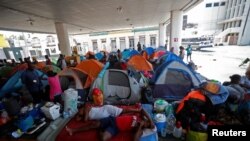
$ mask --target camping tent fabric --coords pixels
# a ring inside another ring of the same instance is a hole
[[[39,62],[35,64],[35,67],[40,70],[42,70],[46,65],[46,63],[44,62]]]
[[[147,47],[144,51],[150,56],[151,55],[154,53],[154,49],[151,47]]]
[[[92,92],[92,91],[94,88],[98,88],[102,90],[104,95],[104,102],[110,104],[121,104],[122,102],[125,104],[132,104],[140,101],[140,93],[141,89],[138,82],[133,78],[129,76],[128,75],[126,71],[113,69],[108,69],[110,70],[106,70],[105,73],[102,78],[99,77],[96,79],[91,87],[90,92],[90,97]]]
[[[86,88],[90,87],[92,83],[98,75],[102,69],[103,68],[103,64],[100,62],[96,60],[92,59],[88,60],[85,60],[83,61],[74,68],[72,69],[78,70],[88,75],[86,82],[84,86],[84,88]]]
[[[197,77],[195,72],[189,68],[186,64],[181,61],[177,60],[171,60],[173,61],[166,62],[157,68],[153,77],[153,82],[155,83],[153,95],[156,98],[163,98],[169,100],[179,100],[183,98],[192,88],[198,88],[203,80],[201,80]]]
[[[95,58],[98,60],[100,60],[105,56],[100,52],[95,54]]]
[[[61,75],[61,77],[65,76],[68,77],[72,77],[74,79],[75,83],[76,89],[83,89],[83,83],[82,85],[81,81],[76,73],[73,69],[69,68],[66,68],[58,74],[60,78]],[[63,83],[62,81],[61,83]]]
[[[62,72],[60,71],[62,70],[58,67],[54,65],[46,65],[46,66],[42,68],[42,71],[46,73],[47,72],[51,70],[52,71],[56,73]]]
[[[14,68],[13,69],[11,73],[10,74],[12,75],[16,73],[18,71],[22,70],[26,70],[28,67],[27,63],[22,63],[24,64],[21,64],[17,66]]]
[[[19,89],[23,86],[23,83],[21,81],[21,76],[24,71],[25,70],[19,70],[21,71],[17,71],[5,84],[1,89],[0,92],[0,97],[3,97],[5,94],[13,92]],[[42,72],[38,70],[36,70],[39,76],[42,76],[43,78],[47,78],[47,75],[46,75]],[[48,81],[45,79],[44,81],[42,78],[43,87],[47,86],[48,85]]]
[[[160,51],[155,51],[152,56],[153,59],[157,59],[166,54],[166,51],[162,50],[158,50]]]
[[[139,55],[140,53],[138,51],[134,50],[133,49],[130,53],[130,57],[134,56],[135,55]]]
[[[138,71],[153,71],[153,67],[151,63],[149,62],[144,58],[140,55],[136,55],[132,57],[131,57],[127,63],[128,65],[133,67]]]
[[[14,67],[8,66],[4,66],[0,68],[0,77],[9,77],[10,76],[10,72],[12,72],[13,68]]]
[[[122,53],[122,59],[125,60],[129,59],[131,54],[130,52],[132,51],[129,50],[124,50]]]

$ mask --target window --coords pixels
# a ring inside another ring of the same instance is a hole
[[[139,36],[139,41],[142,46],[145,45],[145,36],[143,35],[141,36]]]
[[[156,36],[154,35],[150,37],[150,45],[151,47],[155,47],[156,45]]]
[[[238,27],[242,26],[241,25],[241,21],[242,20],[238,21]]]
[[[226,2],[222,2],[221,1],[220,6],[225,6]]]
[[[134,37],[129,37],[129,48],[134,48]]]
[[[36,56],[36,51],[34,50],[30,50],[30,55],[32,56]]]
[[[98,47],[97,40],[92,40],[93,51],[98,51]]]
[[[120,50],[123,51],[126,47],[125,37],[120,37]]]
[[[111,38],[111,50],[113,51],[117,51],[116,42],[116,38]]]
[[[206,5],[207,9],[208,7],[212,7],[212,3],[207,3]]]
[[[214,7],[218,7],[219,6],[219,2],[215,2],[214,5]]]
[[[245,7],[245,5],[242,6],[241,17],[243,15]]]
[[[106,50],[106,39],[101,39],[101,42],[102,50]]]

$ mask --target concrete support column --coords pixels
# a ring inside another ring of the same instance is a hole
[[[165,25],[162,23],[160,23],[159,26],[159,46],[165,46],[166,34],[166,25]]]
[[[181,40],[182,24],[182,11],[171,11],[170,24],[170,47],[168,48],[174,47],[174,51],[177,55],[178,53],[178,49],[180,45],[181,47]]]
[[[71,55],[71,52],[69,40],[68,32],[65,24],[61,22],[57,22],[55,23],[56,31],[59,43],[59,48],[62,54],[66,55],[67,56]]]

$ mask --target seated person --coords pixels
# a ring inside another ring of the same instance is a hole
[[[109,117],[116,117],[122,114],[123,113],[129,113],[136,112],[140,112],[140,109],[124,109],[111,105],[105,105],[97,107],[91,106],[89,105],[88,107],[86,104],[81,108],[79,109],[79,113],[77,115],[77,119],[75,120],[81,120],[83,117],[84,121],[91,120],[98,120]]]
[[[142,119],[143,120],[139,121],[136,116],[131,115],[127,115],[115,117],[109,117],[103,118],[94,122],[88,124],[83,127],[78,128],[74,128],[74,129],[66,127],[66,131],[70,134],[68,135],[72,135],[75,133],[83,131],[87,131],[93,129],[99,129],[104,130],[100,132],[100,139],[104,141],[111,139],[112,137],[116,135],[121,131],[131,131],[135,130],[135,132],[134,141],[138,141],[142,135],[143,133],[143,129],[146,128],[154,129],[155,127],[153,122],[147,112],[145,112],[142,108],[141,113]]]
[[[233,74],[235,75],[230,76],[230,81],[231,79],[229,86],[228,84],[229,89],[228,87],[229,95],[228,100],[233,103],[238,103],[244,100],[244,96],[246,92],[244,88],[240,86],[240,84],[241,76],[237,74]]]
[[[241,77],[241,81],[240,82],[241,86],[247,89],[247,93],[250,94],[250,70],[247,70],[245,74],[245,76]]]

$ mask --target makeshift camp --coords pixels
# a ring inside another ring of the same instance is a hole
[[[186,64],[181,61],[177,60],[173,60],[164,63],[157,68],[153,77],[154,87],[153,96],[156,98],[163,98],[169,100],[179,100],[183,98],[191,89],[199,86],[203,80],[202,81],[200,77],[197,77],[195,72],[189,68]]]
[[[71,136],[69,134],[66,130],[66,128],[59,128],[63,130],[56,130],[56,135],[59,131],[59,133],[55,139],[57,141],[73,141],[71,140],[77,141],[81,140],[92,141],[99,141],[99,131],[96,129],[89,130],[76,133]],[[119,131],[119,132],[116,136],[112,137],[109,141],[132,141],[134,136],[134,130],[132,131]],[[83,126],[87,126],[90,124],[96,122],[94,121],[89,121],[91,120],[84,122],[75,120],[75,118],[72,118],[66,125],[67,127],[72,128],[78,128]],[[118,106],[124,109],[136,109],[140,108],[139,106],[135,105],[131,105],[127,106]],[[137,114],[135,114],[136,118],[143,118]],[[156,139],[155,140],[149,139],[151,138],[146,138],[147,141],[155,141]],[[46,141],[50,141],[52,139],[46,139]],[[48,137],[52,135],[48,133]],[[131,115],[131,113],[127,113],[127,114]],[[126,115],[126,113],[125,113],[122,115]],[[127,121],[126,124],[128,124]],[[55,130],[53,131],[54,133],[55,131]],[[45,140],[44,138],[43,141]],[[43,140],[38,140],[41,141]],[[157,138],[157,135],[156,136]]]
[[[154,49],[152,47],[148,47],[143,50],[147,53],[147,55],[151,56],[154,52]]]
[[[42,68],[42,71],[46,73],[49,71],[53,71],[53,72],[57,73],[61,72],[61,69],[58,67],[54,65],[46,65],[46,66]]]
[[[27,63],[22,64],[18,65],[17,66],[13,68],[13,69],[10,73],[10,75],[12,75],[16,73],[18,71],[22,70],[26,70],[28,67]]]
[[[125,71],[113,69],[108,69],[110,70],[106,70],[105,73],[102,78],[100,77],[97,78],[94,82],[92,86],[91,85],[90,94],[91,94],[93,89],[96,88],[98,88],[102,90],[104,95],[104,101],[105,103],[114,104],[122,104],[120,103],[126,104],[130,104],[134,103],[139,102],[140,98],[140,93],[141,89],[137,81],[132,77],[128,76],[127,72]]]
[[[86,99],[86,92],[87,90],[83,87],[86,81],[87,77],[88,76],[84,73],[80,71],[70,68],[66,68],[57,75],[59,75],[61,87],[63,91],[64,91],[70,88],[76,89],[78,93],[78,97],[79,96],[81,97],[81,101],[85,101]]]
[[[10,75],[9,76],[10,73],[13,69],[13,67],[9,66],[4,66],[0,68],[0,77],[7,77],[7,79]]]
[[[87,78],[83,86],[85,88],[91,87],[90,86],[97,76],[102,69],[103,68],[103,64],[96,60],[92,59],[88,60],[85,60],[83,61],[74,68],[72,69],[77,70],[87,75]]]
[[[69,88],[70,87],[77,89],[83,89],[83,85],[76,71],[75,71],[71,68],[67,68],[65,69],[59,73],[58,74],[60,78],[61,87],[63,91]]]
[[[46,65],[45,62],[39,62],[35,64],[35,68],[40,69],[38,70],[42,70]]]
[[[157,50],[159,51],[155,51],[152,55],[152,59],[156,60],[157,59],[166,54],[166,51],[162,50]]]
[[[144,58],[140,55],[134,55],[134,56],[130,58],[128,62],[127,61],[128,66],[132,66],[133,67],[138,71],[153,71],[153,67],[151,63],[149,62]]]
[[[19,89],[21,89],[23,85],[21,81],[21,76],[24,71],[25,70],[19,70],[21,71],[17,71],[4,85],[0,90],[0,99],[2,96],[3,98],[5,94],[9,93],[14,92]],[[47,75],[46,75],[42,72],[38,70],[36,70],[39,76],[42,76],[43,78],[47,78]],[[45,87],[47,84],[48,86],[48,84],[47,80],[43,80],[42,78],[43,87]]]

